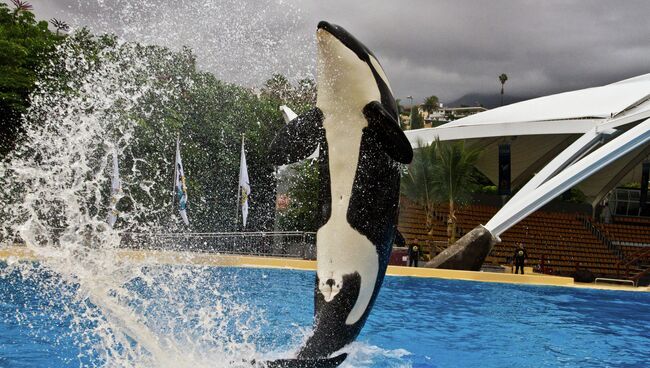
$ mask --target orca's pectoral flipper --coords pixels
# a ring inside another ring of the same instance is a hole
[[[279,131],[270,146],[269,155],[272,164],[277,165],[283,165],[299,161],[306,158],[312,154],[317,147],[323,135],[322,127],[323,115],[320,109],[314,108],[292,120]]]
[[[390,157],[399,162],[406,164],[410,163],[413,157],[413,151],[410,143],[396,120],[384,107],[379,101],[372,101],[365,106],[363,112],[369,123],[369,128],[376,133],[383,149]]]
[[[280,108],[279,108],[282,114],[286,124],[290,123],[293,119],[297,118],[297,114],[295,114],[295,112],[285,105],[281,105]]]
[[[347,358],[347,354],[344,353],[332,358],[310,359],[305,360],[299,359],[285,359],[272,361],[263,363],[264,367],[271,368],[333,368],[337,367]]]

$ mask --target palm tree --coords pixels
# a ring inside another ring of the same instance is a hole
[[[402,194],[414,202],[424,207],[426,215],[426,227],[430,235],[433,230],[433,206],[434,208],[432,179],[434,174],[434,165],[436,160],[435,149],[434,145],[427,145],[420,141],[417,148],[414,152],[413,159],[407,170],[403,173],[400,188]]]
[[[59,32],[62,31],[67,31],[69,30],[69,26],[66,22],[58,20],[59,19],[53,18],[50,21],[50,22],[56,29],[56,34],[59,35]]]
[[[432,188],[433,202],[440,203],[448,202],[449,207],[449,211],[447,223],[448,228],[449,244],[455,243],[456,227],[456,205],[465,203],[471,198],[471,194],[474,190],[476,186],[475,180],[473,174],[473,169],[482,152],[481,148],[473,148],[465,146],[465,141],[448,141],[442,142],[437,138],[434,144],[436,160],[433,167]]]
[[[428,113],[432,113],[434,111],[438,110],[439,104],[439,100],[437,96],[433,95],[428,97],[424,99],[424,105],[423,105],[425,109]]]
[[[508,79],[508,76],[504,73],[502,73],[499,77],[499,79],[501,83],[501,106],[503,106],[504,87],[504,85]]]
[[[13,2],[14,8],[13,17],[16,18],[20,13],[29,11],[33,9],[32,5],[24,1],[20,0],[11,0],[12,4]]]

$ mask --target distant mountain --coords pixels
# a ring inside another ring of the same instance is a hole
[[[449,103],[445,104],[448,107],[473,106],[482,106],[486,108],[491,109],[501,106],[501,94],[489,94],[471,93],[463,96],[456,100]],[[514,96],[505,94],[503,104],[506,105],[534,98],[539,96]]]

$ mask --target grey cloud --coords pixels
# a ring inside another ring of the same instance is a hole
[[[313,74],[315,51],[313,34],[318,20],[325,19],[344,26],[375,52],[384,66],[397,97],[412,95],[418,100],[435,93],[445,102],[469,93],[498,93],[500,86],[497,76],[505,71],[509,76],[505,93],[529,96],[546,94],[604,84],[650,72],[650,32],[646,20],[650,5],[648,1],[505,1],[501,0],[481,1],[457,0],[430,1],[268,0],[223,0],[189,1],[153,0],[138,2],[122,0],[33,0],[35,10],[47,18],[55,16],[97,29],[112,31],[131,39],[174,47],[189,45],[197,53],[200,65],[223,79],[248,85],[259,84],[274,72],[282,72],[296,79]]]

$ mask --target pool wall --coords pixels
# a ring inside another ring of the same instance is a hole
[[[316,261],[288,258],[238,255],[152,250],[118,250],[119,254],[124,260],[139,263],[168,264],[188,264],[204,266],[275,268],[316,271]],[[641,287],[637,288],[629,286],[575,283],[572,278],[531,273],[520,275],[509,273],[481,272],[393,266],[389,266],[387,272],[388,276],[400,276],[464,280],[484,282],[572,287],[615,290],[644,291],[650,291],[649,287]],[[33,261],[39,258],[36,254],[27,247],[12,247],[0,248],[0,260],[26,260]]]

